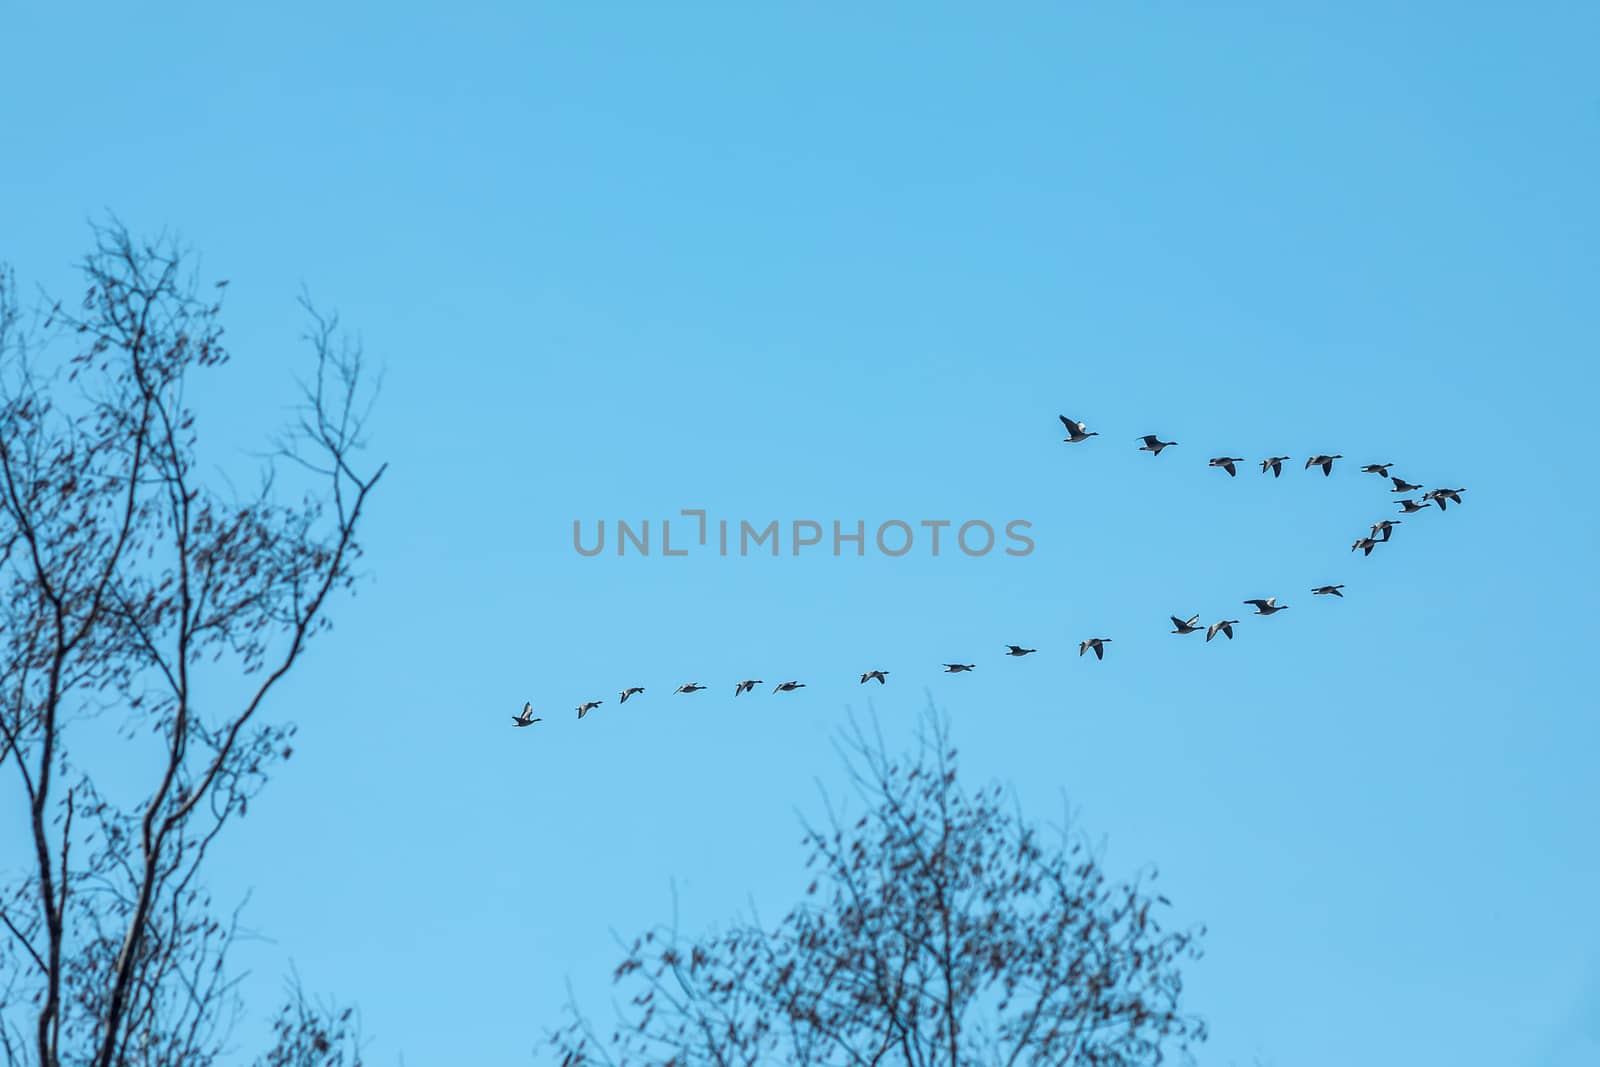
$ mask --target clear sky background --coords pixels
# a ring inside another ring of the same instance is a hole
[[[949,716],[969,778],[1008,781],[1033,817],[1055,819],[1065,797],[1120,871],[1154,861],[1182,920],[1208,924],[1208,958],[1189,969],[1189,1004],[1213,1025],[1202,1064],[1576,1066],[1600,1061],[1600,865],[1593,658],[1597,531],[1590,430],[1600,338],[1598,11],[1586,3],[848,4],[488,4],[6,5],[0,8],[0,253],[27,280],[72,293],[91,218],[113,209],[136,231],[176,230],[228,288],[233,364],[196,389],[205,424],[235,474],[285,417],[303,361],[298,289],[339,310],[388,372],[372,438],[391,466],[366,528],[372,576],[271,709],[301,723],[297,754],[217,854],[211,880],[223,900],[250,889],[252,992],[273,993],[292,960],[309,988],[359,1002],[375,1064],[525,1063],[572,987],[598,1015],[607,1012],[613,940],[670,918],[675,884],[683,928],[697,932],[754,902],[775,915],[805,886],[797,818],[844,784],[830,743],[854,708],[904,746],[930,699]],[[696,506],[733,520],[1030,520],[1031,556],[581,558],[571,548],[572,520],[659,519]],[[1466,487],[1463,507],[1410,517],[1369,560],[1347,546],[1394,506],[1370,461],[1420,482]],[[1169,636],[1168,614],[1245,618],[1232,644]],[[731,696],[744,676],[808,682],[798,694]],[[1273,594],[1294,607],[1273,619],[1246,618],[1241,599]],[[1080,446],[1061,444],[1062,411],[1103,434]],[[1314,450],[1345,454],[1331,479],[1300,468]],[[1157,460],[1134,449],[1147,431],[1181,442]],[[1232,480],[1204,464],[1225,452],[1253,461]],[[1115,638],[1103,664],[1075,653],[1094,634]],[[531,731],[509,726],[525,699],[546,719]],[[1293,455],[1281,479],[1262,478],[1255,459]],[[893,671],[883,690],[855,684],[870,666]],[[1021,662],[999,657],[1012,640],[1041,649]],[[1344,601],[1309,596],[1323,582],[1346,583]],[[573,705],[608,701],[579,724]]]

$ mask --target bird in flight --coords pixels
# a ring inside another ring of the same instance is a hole
[[[619,703],[625,703],[627,699],[631,696],[641,693],[645,691],[643,687],[630,687],[621,691]]]
[[[800,688],[805,687],[805,684],[797,681],[789,681],[779,684],[775,687],[774,692],[790,692]]]
[[[886,675],[890,672],[883,670],[874,670],[863,673],[860,677],[860,684],[864,684],[870,680],[875,680],[881,685],[886,683]]]
[[[1233,640],[1233,625],[1238,624],[1239,620],[1220,620],[1208,626],[1205,640],[1208,644],[1219,632],[1225,635],[1229,640]]]
[[[1170,616],[1175,628],[1171,632],[1175,634],[1187,634],[1195,632],[1202,628],[1197,624],[1201,616],[1197,614],[1192,616],[1186,621],[1181,620],[1174,616]]]
[[[956,673],[972,671],[975,665],[969,664],[948,663],[943,665],[946,673]]]
[[[1260,462],[1261,472],[1266,473],[1270,468],[1275,478],[1281,475],[1282,463],[1291,459],[1287,456],[1276,456],[1264,460]]]
[[[1357,540],[1352,546],[1351,551],[1363,550],[1364,556],[1370,556],[1374,547],[1384,542],[1370,537],[1364,537]]]
[[[1085,640],[1080,643],[1080,657],[1084,655],[1088,650],[1093,649],[1098,659],[1103,661],[1104,655],[1104,645],[1113,639],[1096,637]]]
[[[1381,533],[1382,535],[1381,540],[1385,542],[1390,539],[1392,526],[1402,524],[1400,520],[1383,520],[1371,525],[1371,533],[1373,537],[1377,537]]]
[[[1390,479],[1394,486],[1390,491],[1396,493],[1412,492],[1423,488],[1423,485],[1410,483],[1401,478],[1395,477],[1391,477]]]
[[[538,722],[542,721],[542,719],[533,717],[531,702],[527,702],[524,707],[521,714],[512,718],[516,727],[526,727]]]
[[[1013,657],[1019,657],[1036,652],[1036,649],[1026,648],[1016,645],[1008,645],[1006,654]]]
[[[1305,469],[1310,469],[1314,466],[1321,466],[1325,476],[1331,475],[1331,471],[1335,460],[1343,458],[1341,454],[1327,455],[1320,454],[1311,457],[1306,461]]]
[[[1140,439],[1144,443],[1139,450],[1150,452],[1154,455],[1159,455],[1164,448],[1176,445],[1176,441],[1162,441],[1155,435],[1145,435]]]
[[[1462,502],[1459,494],[1466,490],[1458,488],[1454,489],[1440,488],[1425,494],[1423,500],[1432,500],[1439,507],[1442,512],[1447,510],[1446,500],[1460,505]]]
[[[1063,440],[1068,443],[1079,443],[1093,436],[1098,436],[1098,433],[1087,431],[1085,423],[1072,420],[1064,415],[1059,415],[1060,420],[1068,431],[1069,436]]]
[[[580,720],[588,713],[595,708],[600,707],[603,701],[587,701],[577,706],[577,716]]]
[[[1413,499],[1409,498],[1405,498],[1397,501],[1403,513],[1408,514],[1418,512],[1432,505],[1428,503],[1419,503]]]
[[[1341,585],[1326,585],[1315,588],[1311,591],[1317,595],[1330,595],[1342,598],[1343,594],[1340,590],[1345,586]]]
[[[1289,605],[1275,605],[1276,597],[1272,597],[1264,599],[1254,599],[1243,601],[1244,604],[1253,605],[1257,608],[1256,615],[1270,615],[1282,610],[1287,610]]]
[[[1391,463],[1385,463],[1383,464],[1370,464],[1366,465],[1361,468],[1361,473],[1373,473],[1385,478],[1389,477],[1388,471],[1395,464]]]
[[[1224,457],[1211,458],[1208,462],[1208,466],[1225,470],[1231,478],[1236,476],[1236,463],[1244,462],[1242,457]]]
[[[762,680],[757,679],[751,680],[746,679],[737,683],[735,695],[737,696],[753,690],[756,685],[763,684]]]
[[[705,689],[706,687],[693,682],[678,686],[674,693],[694,693]]]

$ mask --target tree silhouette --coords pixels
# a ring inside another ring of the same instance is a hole
[[[631,942],[613,977],[629,991],[627,1004],[605,1037],[569,1002],[570,1022],[549,1036],[562,1064],[871,1065],[1043,1064],[1109,1067],[1156,1063],[1205,1039],[1204,1022],[1180,1012],[1182,960],[1199,957],[1198,931],[1164,930],[1159,915],[1170,903],[1151,891],[1155,870],[1113,882],[1081,835],[1064,826],[1050,841],[1009,806],[999,785],[968,793],[960,785],[946,727],[931,715],[912,754],[897,761],[856,725],[843,739],[843,755],[864,813],[852,822],[830,810],[824,826],[806,825],[807,866],[817,871],[801,902],[771,929],[755,918],[686,944],[667,926]]]
[[[210,846],[291,752],[292,725],[267,719],[267,698],[327,623],[326,605],[355,578],[358,524],[382,469],[356,470],[366,395],[359,348],[340,339],[335,320],[311,314],[315,373],[307,380],[299,424],[280,442],[285,464],[267,464],[258,491],[238,497],[203,475],[189,384],[227,362],[219,319],[224,281],[202,292],[173,242],[140,243],[115,223],[95,228],[82,301],[25,314],[11,270],[0,270],[0,768],[19,798],[26,849],[0,866],[0,1048],[9,1063],[41,1066],[208,1065],[219,1055],[239,999],[223,962],[238,925],[213,909],[199,876]],[[343,1020],[307,1003],[295,986],[280,1021],[269,1064],[342,1063],[351,1039]],[[289,469],[294,492],[278,492],[278,466]]]

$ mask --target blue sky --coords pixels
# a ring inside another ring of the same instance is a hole
[[[388,372],[372,438],[391,466],[366,530],[372,576],[272,709],[302,726],[296,757],[217,854],[212,881],[224,898],[251,888],[253,990],[272,991],[292,960],[309,987],[359,1002],[375,1063],[524,1063],[572,986],[602,1013],[619,933],[669,919],[674,885],[686,931],[727,919],[752,901],[774,914],[803,887],[797,816],[843,785],[831,741],[853,708],[903,744],[930,699],[950,717],[968,777],[1005,780],[1041,821],[1069,803],[1123,869],[1155,861],[1181,917],[1209,925],[1208,958],[1190,970],[1190,1005],[1213,1025],[1202,1064],[1589,1064],[1600,1054],[1599,893],[1591,656],[1598,523],[1586,453],[1600,339],[1596,9],[1587,4],[1018,4],[986,12],[929,4],[284,4],[262,7],[6,4],[0,17],[0,257],[60,293],[103,210],[141,231],[175,229],[228,289],[234,364],[197,387],[208,429],[232,471],[284,420],[302,360],[299,288],[340,312]],[[685,507],[738,521],[1029,520],[1037,547],[1029,557],[578,558],[572,520],[663,519]],[[1468,488],[1463,507],[1406,518],[1391,545],[1364,560],[1347,546],[1393,506],[1367,461],[1416,480]],[[1270,594],[1294,610],[1243,624],[1231,644],[1168,636],[1168,614],[1245,617],[1241,599]],[[1206,470],[1209,455],[1296,456],[1280,480]],[[731,698],[744,676],[807,681],[800,693]],[[1082,446],[1061,444],[1061,411],[1103,434]],[[1317,450],[1348,457],[1329,479],[1299,468]],[[1181,442],[1157,460],[1134,449],[1147,431]],[[1113,636],[1105,662],[1076,656],[1078,640]],[[525,699],[546,717],[530,732],[508,728]],[[877,665],[894,672],[882,691],[855,682]],[[1021,662],[999,658],[1012,640],[1041,649]],[[579,725],[570,708],[591,697],[608,703]],[[1323,582],[1347,584],[1343,602],[1309,596]],[[651,691],[619,709],[615,691],[635,683]]]

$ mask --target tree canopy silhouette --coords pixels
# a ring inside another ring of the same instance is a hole
[[[804,840],[814,874],[801,902],[772,927],[753,917],[724,931],[685,943],[672,927],[656,928],[628,944],[613,977],[629,994],[615,1024],[600,1031],[571,1003],[569,1022],[549,1036],[562,1064],[797,1065],[1089,1065],[1115,1067],[1157,1063],[1204,1040],[1204,1022],[1181,1012],[1182,961],[1198,957],[1201,931],[1164,928],[1165,897],[1153,894],[1154,868],[1114,881],[1081,834],[1068,827],[1043,833],[1007,804],[1003,786],[963,789],[946,727],[931,716],[914,751],[898,760],[857,726],[843,740],[845,761],[864,813],[849,819],[830,809],[825,824],[806,826]]]
[[[0,768],[17,803],[0,806],[27,847],[0,864],[0,1052],[8,1063],[42,1066],[207,1065],[219,1056],[238,1002],[224,959],[238,926],[213,908],[199,876],[210,846],[291,752],[292,725],[267,718],[267,699],[328,621],[327,604],[356,578],[358,525],[383,468],[357,469],[366,399],[359,348],[340,339],[335,321],[310,311],[312,362],[298,424],[280,444],[285,464],[268,464],[256,491],[237,495],[203,471],[189,389],[198,373],[211,374],[228,361],[219,320],[224,281],[202,290],[175,243],[141,243],[116,223],[95,228],[81,300],[26,310],[11,271],[0,268]],[[277,1041],[264,1063],[332,1065],[351,1052],[348,1021],[306,1002],[295,986],[275,1027]],[[293,470],[294,492],[279,492],[274,465]]]

